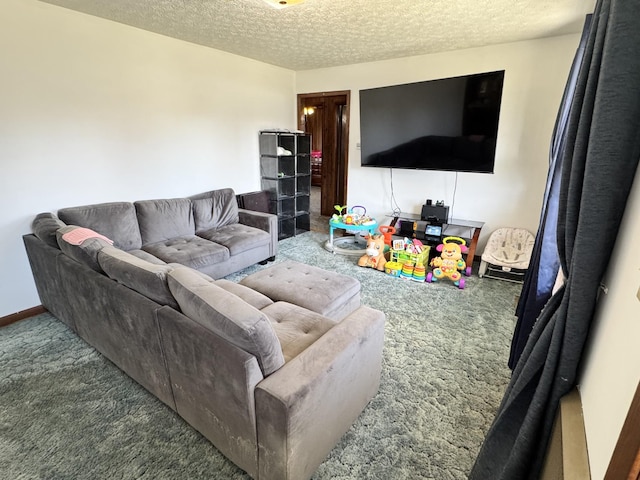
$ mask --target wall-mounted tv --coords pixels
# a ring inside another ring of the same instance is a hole
[[[360,104],[361,166],[372,167],[419,169],[487,173],[494,173],[495,153],[504,75],[504,70],[449,78],[360,90]]]

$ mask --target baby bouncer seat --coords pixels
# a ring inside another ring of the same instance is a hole
[[[530,261],[535,238],[527,229],[505,227],[498,229],[491,234],[481,258],[479,273],[480,279],[484,276],[517,282],[522,282]]]

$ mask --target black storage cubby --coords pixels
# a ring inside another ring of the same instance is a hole
[[[271,212],[279,216],[279,239],[284,239],[310,230],[309,210],[310,206],[311,168],[311,139],[310,135],[298,132],[278,131],[270,131],[266,130],[260,132],[259,139],[260,157],[261,189],[269,193]]]

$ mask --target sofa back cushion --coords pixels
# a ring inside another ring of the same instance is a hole
[[[240,222],[236,197],[233,189],[227,188],[203,193],[190,197],[193,207],[196,231],[199,232]]]
[[[65,223],[60,220],[57,216],[49,212],[37,214],[32,223],[32,231],[38,238],[50,246],[58,248],[57,236],[56,233],[58,229],[64,227]]]
[[[67,224],[85,227],[95,231],[114,241],[115,246],[127,251],[141,248],[142,242],[134,205],[128,202],[115,202],[66,208],[58,210],[58,217]]]
[[[177,198],[175,199],[163,199],[138,201],[134,203],[140,230],[143,245],[166,241],[166,240],[178,237],[194,235],[195,231],[191,201],[187,198]]]
[[[280,344],[268,318],[261,312],[230,292],[205,279],[189,268],[179,266],[168,274],[169,287],[184,314],[234,345],[255,356],[264,376],[269,375],[284,365],[284,359]]]
[[[160,304],[178,308],[177,303],[168,287],[167,275],[175,266],[165,264],[161,265],[149,262],[112,246],[105,246],[98,254],[98,262],[103,271],[112,279],[143,295]]]
[[[215,281],[216,285],[240,298],[252,306],[259,310],[261,310],[267,306],[274,303],[270,298],[262,294],[257,291],[226,279],[220,279]]]

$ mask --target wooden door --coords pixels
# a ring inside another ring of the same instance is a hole
[[[349,109],[350,91],[330,92],[302,94],[298,94],[298,107],[299,129],[312,135],[312,151],[322,151],[321,184],[321,215],[329,216],[335,213],[334,205],[345,205],[347,197],[348,157]]]
[[[625,420],[605,475],[604,480],[636,480],[640,479],[640,434],[637,427],[640,423],[640,381],[636,388],[635,394]]]

